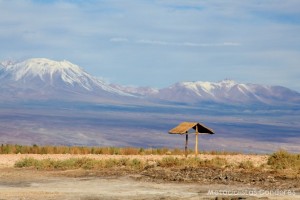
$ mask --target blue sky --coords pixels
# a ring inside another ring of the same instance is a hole
[[[0,0],[0,60],[14,59],[19,60],[35,57],[43,57],[55,60],[68,60],[83,67],[86,71],[97,77],[101,77],[112,83],[139,86],[151,86],[159,88],[165,87],[180,81],[218,81],[228,78],[244,83],[256,83],[270,85],[282,85],[300,92],[300,0],[249,0],[245,1],[233,0],[212,0],[208,1],[184,0],[111,0],[60,1],[24,0]]]

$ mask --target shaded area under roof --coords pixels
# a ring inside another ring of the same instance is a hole
[[[170,134],[186,134],[189,130],[193,128],[195,130],[196,130],[196,126],[199,133],[203,133],[214,134],[213,130],[207,127],[200,123],[196,122],[182,122],[177,126],[169,131]]]

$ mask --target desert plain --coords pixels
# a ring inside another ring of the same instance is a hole
[[[203,199],[211,200],[212,199],[245,199],[249,200],[254,199],[300,199],[300,181],[299,177],[278,171],[266,170],[261,167],[267,165],[268,159],[268,155],[216,155],[202,154],[198,155],[198,159],[205,160],[221,159],[227,161],[227,165],[234,166],[240,166],[231,168],[225,167],[203,166],[204,167],[174,166],[172,162],[186,159],[194,159],[194,155],[190,155],[186,158],[182,155],[97,155],[89,154],[85,155],[63,154],[2,154],[0,157],[0,200],[30,199],[34,200],[41,199],[49,200],[68,199],[88,200],[105,199],[190,199],[194,200]],[[98,169],[88,169],[84,168],[68,169],[39,169],[35,167],[16,167],[16,162],[29,158],[36,160],[47,160],[61,161],[69,159],[114,160],[137,160],[145,164],[140,168],[129,168],[125,166],[115,166]],[[253,163],[252,167],[243,166],[244,163]]]

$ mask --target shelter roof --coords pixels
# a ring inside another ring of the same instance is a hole
[[[196,126],[199,133],[203,133],[214,134],[214,131],[211,129],[207,127],[200,123],[196,122],[183,122],[169,131],[170,134],[185,134],[191,129],[192,129],[196,130]]]

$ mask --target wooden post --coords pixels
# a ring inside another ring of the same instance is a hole
[[[187,158],[188,154],[188,147],[187,149],[188,145],[188,133],[186,133],[186,137],[185,148],[185,155]]]
[[[198,154],[198,127],[196,124],[196,134],[195,132],[196,136],[195,149],[195,156],[199,155]]]

